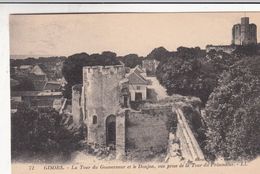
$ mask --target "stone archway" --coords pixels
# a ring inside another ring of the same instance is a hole
[[[115,148],[116,142],[116,116],[114,115],[109,115],[106,120],[106,145],[111,147]]]

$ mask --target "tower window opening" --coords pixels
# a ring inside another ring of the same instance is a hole
[[[93,124],[97,124],[97,116],[95,114],[93,117]]]
[[[85,110],[85,114],[83,116],[83,120],[86,120],[88,115],[88,110]]]
[[[124,102],[123,106],[126,107],[128,107],[128,98],[125,94],[123,97]]]

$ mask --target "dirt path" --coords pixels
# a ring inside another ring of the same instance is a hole
[[[149,86],[148,87],[148,88],[153,89],[154,89],[157,94],[158,94],[157,99],[160,100],[165,98],[168,97],[167,92],[166,94],[166,89],[160,84],[156,77],[146,77],[148,81],[149,80],[153,83]]]

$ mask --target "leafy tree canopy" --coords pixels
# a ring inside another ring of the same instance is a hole
[[[169,58],[165,61],[161,61],[157,69],[156,76],[160,83],[166,88],[169,95],[175,94],[179,94],[187,96],[195,96],[200,98],[204,104],[207,102],[209,96],[213,90],[218,84],[218,79],[222,72],[229,70],[229,67],[239,60],[238,56],[228,54],[221,51],[215,51],[213,50],[208,53],[198,47],[193,48],[179,47],[172,58]]]
[[[224,72],[219,80],[219,85],[210,96],[206,106],[205,120],[207,127],[207,143],[206,149],[213,158],[220,156],[224,156],[225,158],[234,160],[241,159],[251,159],[260,154],[260,126],[259,128],[260,121],[260,97],[260,56],[253,56],[251,57],[246,57],[231,67],[230,71]]]
[[[19,156],[27,153],[31,156],[43,155],[45,156],[59,154],[64,154],[69,155],[76,147],[77,143],[80,139],[79,137],[75,137],[72,132],[68,131],[62,123],[62,115],[59,115],[59,113],[53,109],[50,108],[34,110],[30,108],[24,104],[21,104],[18,108],[16,113],[12,114],[11,121],[11,134],[12,158],[15,158]]]
[[[31,91],[35,90],[34,84],[33,84],[32,80],[27,77],[23,76],[17,76],[13,78],[15,79],[13,80],[16,80],[18,82],[16,86],[16,84],[14,85],[12,85],[12,80],[11,83],[11,90],[14,91]]]
[[[142,63],[143,57],[140,57],[136,54],[130,54],[126,55],[122,57],[118,57],[118,60],[122,61],[124,63],[126,67],[133,68],[137,66],[138,65],[142,65]]]
[[[159,61],[163,61],[171,57],[174,53],[169,51],[163,47],[159,47],[154,49],[147,55],[146,59],[154,59]]]
[[[199,49],[195,48],[189,48],[179,47],[174,57],[165,61],[161,62],[157,68],[156,74],[157,78],[162,85],[167,88],[167,92],[170,96],[175,93],[177,94],[186,95],[196,96],[200,98],[204,102],[206,101],[209,94],[208,93],[212,91],[214,86],[216,85],[216,76],[211,66],[203,63],[203,57],[205,56],[205,52]]]

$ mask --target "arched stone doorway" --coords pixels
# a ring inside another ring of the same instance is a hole
[[[106,120],[106,145],[111,147],[114,148],[115,148],[116,142],[116,116],[114,115],[109,115]]]

